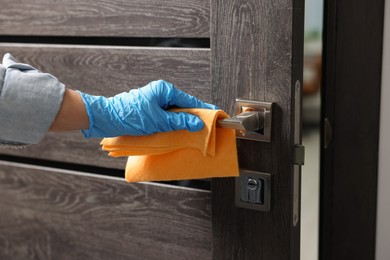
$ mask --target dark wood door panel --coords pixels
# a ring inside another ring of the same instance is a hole
[[[149,259],[211,259],[211,205],[210,192],[149,183],[129,184],[118,178],[102,178],[80,173],[0,161],[0,259]]]
[[[163,48],[95,46],[71,45],[27,44],[20,44],[0,43],[0,57],[8,52],[14,55],[19,61],[30,64],[42,71],[50,73],[55,76],[68,87],[95,94],[108,96],[142,86],[154,80],[163,79],[172,83],[181,89],[206,101],[211,101],[210,96],[210,50],[193,48]]]
[[[209,37],[210,9],[210,3],[206,0],[166,0],[162,1],[148,0],[96,0],[69,1],[63,0],[59,1],[43,0],[34,1],[24,0],[5,1],[0,0],[0,35],[54,36],[104,36],[129,37]]]
[[[270,173],[272,177],[271,198],[271,210],[267,212],[238,208],[235,204],[235,180],[231,178],[212,179],[213,207],[213,259],[255,259],[270,260],[299,259],[300,223],[299,214],[300,190],[300,171],[294,171],[293,158],[293,150],[295,131],[299,131],[299,127],[294,129],[294,117],[299,118],[300,110],[295,108],[295,100],[299,109],[300,84],[294,84],[298,81],[302,82],[303,28],[303,10],[304,2],[300,0],[260,1],[211,0],[212,15],[211,30],[211,90],[214,104],[231,113],[234,111],[236,98],[270,102],[275,102],[272,115],[272,137],[270,143],[242,140],[238,141],[238,155],[240,168],[255,171]],[[298,214],[294,216],[294,208]]]
[[[77,132],[52,133],[48,133],[42,141],[38,144],[25,147],[20,149],[8,148],[4,148],[0,150],[0,154],[7,155],[19,156],[27,158],[31,158],[54,161],[64,163],[73,163],[97,167],[102,167],[116,169],[125,169],[127,157],[114,158],[107,155],[107,152],[101,150],[100,142],[101,138],[96,138],[88,139],[84,138],[81,132],[75,131]]]

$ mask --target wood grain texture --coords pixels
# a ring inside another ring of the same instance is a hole
[[[54,75],[69,88],[78,89],[82,91],[87,91],[91,94],[104,95],[110,96],[125,91],[143,86],[153,80],[163,79],[172,83],[179,88],[204,100],[210,101],[210,53],[209,49],[183,48],[124,47],[68,45],[30,44],[20,44],[0,43],[0,56],[8,52],[14,55],[19,61],[31,64],[40,70]]]
[[[294,228],[292,219],[293,193],[293,152],[294,132],[293,127],[294,113],[294,85],[296,80],[302,80],[303,27],[303,1],[262,1],[212,0],[211,7],[212,14],[211,23],[211,75],[213,102],[232,114],[236,98],[274,102],[272,138],[271,143],[254,142],[245,140],[238,140],[238,151],[240,168],[272,173],[272,199],[270,212],[262,212],[238,208],[234,205],[234,179],[214,179],[212,183],[213,217],[213,259],[254,259],[271,260],[299,259],[299,223]]]
[[[166,0],[162,1],[148,0],[84,0],[80,1],[72,0],[59,0],[55,1],[49,0],[39,0],[35,1],[23,0],[16,0],[12,1],[0,0],[0,35],[53,36],[104,36],[127,37],[209,37],[210,3],[206,0]]]
[[[49,168],[42,168],[4,162],[0,162],[0,206],[2,214],[0,214],[0,258],[4,260],[53,259],[146,259],[151,260],[156,259],[211,259],[211,204],[210,192],[181,188],[168,188],[162,185],[155,185],[146,183],[128,184],[119,179],[106,179],[82,175],[61,173]]]
[[[20,61],[31,64],[42,71],[53,74],[68,87],[86,92],[90,94],[110,96],[142,86],[153,80],[161,78],[173,83],[179,88],[206,101],[210,102],[210,69],[209,50],[205,49],[163,48],[109,47],[91,47],[85,46],[10,44],[0,43],[0,56],[7,52],[11,53]],[[105,152],[99,151],[99,140],[95,139],[87,140],[79,133],[65,133],[61,134],[49,134],[42,143],[21,150],[7,149],[1,149],[1,153],[58,161],[114,168],[123,168],[125,163],[124,159],[118,159],[108,158]]]
[[[329,0],[325,2],[324,47],[324,58],[322,90],[323,120],[327,118],[332,124],[332,139],[326,149],[322,141],[321,150],[320,239],[319,248],[321,260],[334,259],[375,259],[375,248],[377,201],[379,127],[380,123],[380,103],[382,63],[383,30],[384,8],[385,0],[371,1],[363,0],[347,2],[333,0]]]

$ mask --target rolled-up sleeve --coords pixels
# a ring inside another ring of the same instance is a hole
[[[3,65],[0,64],[0,143],[14,144],[35,144],[41,141],[53,122],[59,110],[62,103],[65,90],[65,86],[55,77],[47,73],[43,73],[28,64],[18,63],[9,53],[3,56]]]

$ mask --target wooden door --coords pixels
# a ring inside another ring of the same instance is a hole
[[[272,197],[270,213],[237,208],[234,203],[234,178],[213,179],[211,191],[153,183],[125,184],[119,176],[125,161],[109,158],[99,150],[99,140],[84,140],[79,133],[49,134],[41,144],[21,150],[2,150],[0,174],[0,204],[2,209],[0,217],[0,259],[7,259],[274,259],[299,259],[300,199],[300,167],[294,164],[294,146],[300,143],[300,104],[302,73],[303,0],[286,1],[193,0],[137,1],[109,0],[57,1],[42,0],[34,1],[21,0],[17,1],[0,1],[0,54],[10,52],[20,59],[56,76],[69,87],[95,94],[110,95],[146,84],[151,80],[162,78],[173,83],[178,87],[206,101],[215,103],[232,115],[236,98],[275,102],[271,143],[238,140],[239,166],[249,170],[267,172],[272,175]],[[199,47],[149,47],[150,42],[165,42],[174,40],[195,44]]]
[[[302,75],[303,23],[304,5],[303,1],[255,1],[213,0],[212,5],[211,48],[212,52],[211,69],[211,89],[213,100],[216,104],[232,114],[236,98],[275,102],[272,130],[272,139],[270,143],[266,143],[243,140],[238,140],[239,167],[251,170],[270,173],[272,177],[272,199],[270,213],[237,208],[234,203],[234,179],[214,179],[212,183],[213,211],[213,259],[299,259],[300,235],[300,167],[294,165],[294,145],[300,143],[300,103]]]

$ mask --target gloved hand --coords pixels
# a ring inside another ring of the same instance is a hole
[[[90,128],[82,131],[86,138],[95,137],[112,137],[126,135],[147,135],[158,132],[162,132],[185,129],[191,131],[196,131],[201,130],[204,126],[202,120],[193,115],[185,113],[177,113],[165,111],[169,106],[175,106],[185,108],[195,108],[218,109],[213,105],[205,103],[177,89],[171,84],[162,80],[150,82],[144,87],[119,94],[113,97],[108,98],[101,96],[93,96],[80,92],[86,108],[90,123]]]

